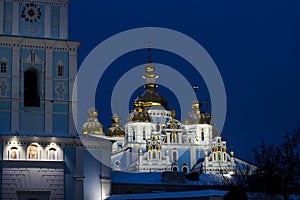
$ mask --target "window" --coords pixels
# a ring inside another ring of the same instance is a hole
[[[202,129],[201,136],[201,140],[204,141],[204,133]]]
[[[156,153],[157,152],[153,151],[153,159],[156,159]]]
[[[64,67],[63,63],[59,63],[57,66],[57,76],[59,77],[63,77],[64,75]]]
[[[28,159],[35,159],[35,160],[39,159],[39,149],[37,145],[33,144],[29,146],[28,149]]]
[[[146,138],[146,132],[144,127],[143,129],[143,140],[147,139]]]
[[[172,153],[172,158],[173,162],[177,162],[178,157],[177,152],[175,149]]]
[[[191,144],[192,142],[192,137],[190,135],[188,138],[188,143]]]
[[[40,107],[40,101],[39,82],[39,77],[38,70],[32,67],[28,69],[27,69],[24,74],[24,106],[29,107]]]
[[[182,171],[186,173],[188,172],[187,166],[183,166]]]
[[[132,135],[132,138],[134,142],[136,138],[136,134],[134,129],[132,132],[133,137]]]
[[[178,170],[177,166],[174,166],[173,169],[173,171],[178,171]]]
[[[14,160],[19,159],[19,151],[17,147],[14,147],[10,148],[10,149],[8,153],[8,156],[9,160]]]
[[[7,73],[7,62],[2,60],[0,62],[0,73]]]
[[[57,152],[55,148],[50,148],[47,153],[47,156],[48,160],[57,160]]]

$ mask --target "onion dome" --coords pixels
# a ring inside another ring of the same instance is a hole
[[[211,114],[209,113],[208,112],[206,108],[206,112],[203,112],[199,109],[201,109],[202,103],[200,101],[196,100],[192,103],[192,105],[191,106],[193,110],[194,111],[189,112],[188,118],[185,120],[185,124],[190,124],[188,125],[195,124],[210,124],[211,118]],[[206,103],[208,108],[208,100]]]
[[[108,136],[123,136],[121,137],[125,136],[125,133],[124,129],[120,126],[120,117],[116,114],[114,114],[111,119],[113,122],[113,123],[109,128],[106,134]]]
[[[156,69],[151,59],[151,48],[148,48],[148,62],[145,68],[146,74],[142,77],[146,80],[145,91],[140,98],[144,102],[144,106],[147,107],[156,106],[160,106],[160,105],[166,108],[168,108],[168,103],[165,97],[159,93],[156,89],[158,87],[155,81],[159,76],[155,74],[155,69]]]
[[[98,111],[93,108],[91,108],[87,113],[89,117],[87,121],[86,121],[82,127],[82,134],[99,134],[99,135],[103,134],[103,127],[102,125],[97,118],[98,114]]]

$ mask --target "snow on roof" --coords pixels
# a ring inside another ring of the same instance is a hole
[[[133,194],[127,194],[117,195],[113,195],[107,198],[107,200],[116,200],[135,199],[168,199],[174,199],[178,198],[183,199],[181,198],[204,197],[212,196],[217,197],[224,197],[228,191],[216,190],[201,190],[197,191],[193,191],[175,192],[163,192],[153,193]]]

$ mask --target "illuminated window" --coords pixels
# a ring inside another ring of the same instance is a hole
[[[188,138],[188,143],[191,144],[192,143],[192,139],[190,135]]]
[[[48,160],[57,160],[57,152],[55,148],[50,148],[47,152],[47,156]]]
[[[156,153],[157,152],[153,151],[153,159],[156,159]]]
[[[40,159],[40,155],[38,146],[34,144],[33,144],[29,146],[28,149],[28,159],[36,159],[34,160]]]
[[[19,159],[19,151],[17,147],[14,147],[10,148],[10,149],[8,153],[8,156],[9,160],[14,160]]]

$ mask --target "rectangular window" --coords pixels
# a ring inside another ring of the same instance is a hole
[[[7,73],[7,63],[5,62],[0,62],[0,73]]]
[[[64,65],[58,65],[57,68],[57,74],[59,77],[63,77],[64,75]]]

